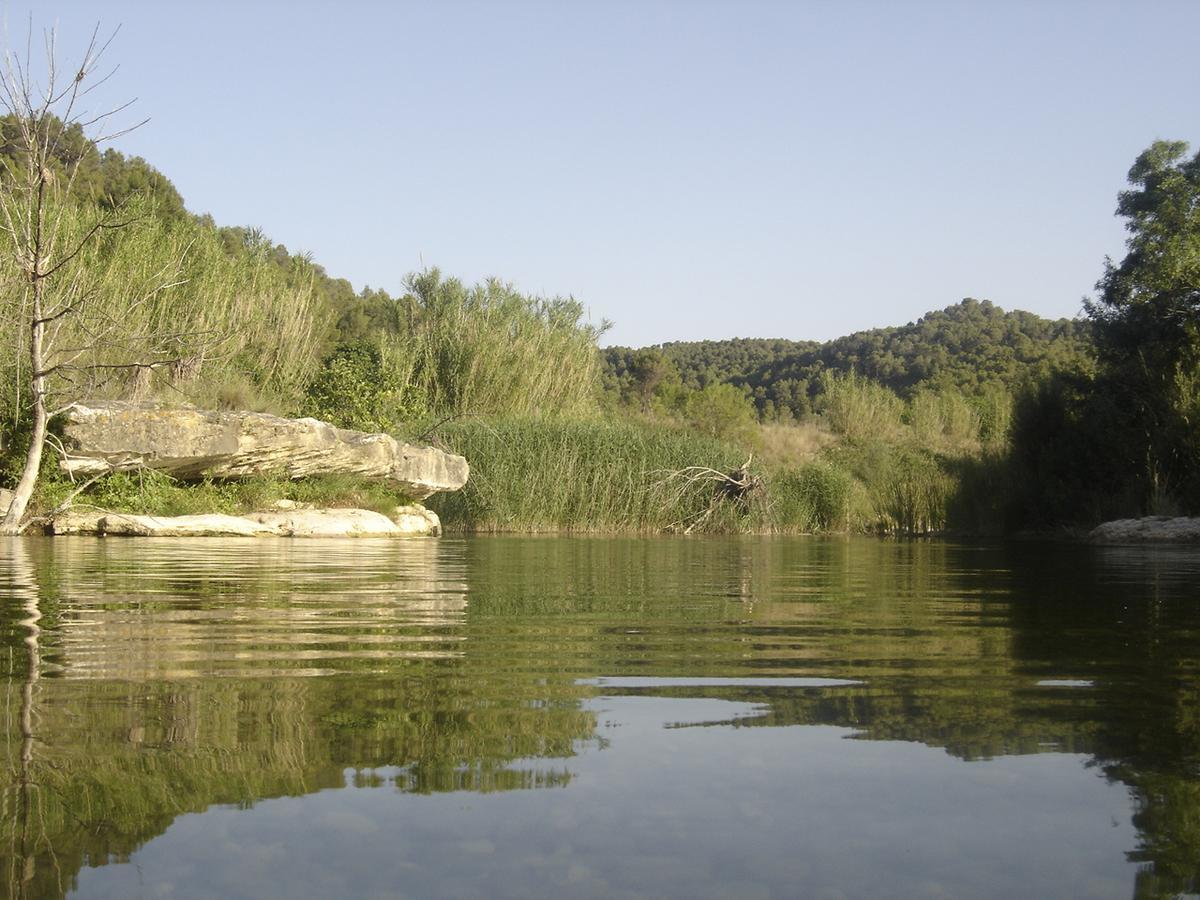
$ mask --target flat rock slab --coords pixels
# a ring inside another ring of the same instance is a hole
[[[430,447],[400,443],[390,436],[341,429],[312,418],[288,419],[262,413],[206,410],[141,403],[75,403],[64,412],[63,442],[67,452],[59,466],[67,474],[86,476],[145,468],[161,471],[183,480],[279,475],[294,479],[314,475],[343,474],[389,481],[410,498],[419,501],[437,492],[457,490],[466,483],[470,471],[465,458]]]
[[[254,522],[271,529],[274,533],[286,536],[305,537],[346,536],[352,537],[373,536],[399,536],[410,532],[405,532],[391,519],[381,513],[359,509],[298,509],[256,513],[250,514],[247,518]]]
[[[358,509],[297,509],[253,513],[243,517],[218,514],[172,516],[154,516],[93,510],[69,510],[55,517],[51,524],[51,531],[57,535],[131,536],[144,537],[386,537],[433,536],[440,533],[440,523],[436,514],[417,505],[398,508],[394,519],[373,511]]]
[[[1089,541],[1100,543],[1119,543],[1168,542],[1181,543],[1200,542],[1200,518],[1155,516],[1132,519],[1124,519],[1107,522],[1100,525],[1089,534]]]
[[[246,518],[220,514],[187,515],[168,517],[162,517],[116,513],[110,513],[97,518],[98,533],[111,536],[198,536],[270,536],[278,533],[270,528]]]

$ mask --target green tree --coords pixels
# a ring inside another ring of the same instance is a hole
[[[1125,410],[1127,441],[1138,445],[1145,506],[1150,509],[1166,504],[1200,508],[1200,345],[1200,153],[1190,157],[1187,143],[1179,141],[1157,141],[1139,156],[1127,176],[1132,187],[1119,195],[1117,214],[1125,218],[1129,235],[1126,255],[1118,265],[1106,259],[1104,275],[1097,284],[1098,296],[1085,306],[1095,326],[1098,354],[1102,369],[1098,389],[1118,399]]]
[[[656,391],[663,382],[676,372],[674,363],[658,349],[649,348],[635,352],[629,366],[629,372],[634,381],[634,389],[640,405],[641,412],[645,414],[650,411],[651,403]]]
[[[686,415],[691,426],[701,433],[715,438],[734,442],[743,446],[753,446],[758,440],[756,426],[757,422],[753,406],[747,397],[736,388],[728,384],[713,384],[688,395],[686,403]]]
[[[32,74],[35,64],[27,52],[24,57],[6,51],[0,103],[6,113],[3,124],[3,150],[0,154],[0,240],[4,248],[2,262],[12,278],[0,305],[0,318],[6,320],[16,357],[23,356],[28,368],[28,440],[24,463],[10,506],[0,523],[0,533],[18,532],[38,477],[57,390],[65,383],[76,388],[99,368],[90,358],[100,344],[120,342],[120,316],[114,308],[95,321],[86,347],[64,346],[58,341],[66,321],[94,311],[99,304],[79,262],[83,253],[107,234],[130,223],[111,209],[81,209],[75,198],[76,186],[96,164],[95,144],[105,136],[88,137],[86,128],[102,129],[117,110],[97,115],[83,110],[84,98],[91,90],[104,48],[95,32],[78,65],[65,74],[53,58],[53,33],[47,35],[46,75],[41,82]],[[105,369],[140,367],[135,363],[104,364]],[[145,365],[167,364],[165,357],[150,363],[151,351]]]
[[[1122,367],[1132,361],[1158,376],[1180,364],[1195,365],[1200,344],[1200,153],[1188,160],[1188,144],[1180,141],[1158,141],[1140,155],[1127,176],[1133,188],[1120,193],[1116,213],[1125,218],[1129,234],[1126,255],[1119,265],[1106,258],[1104,275],[1097,285],[1099,296],[1087,304],[1088,313],[1098,325],[1098,344],[1103,361]]]

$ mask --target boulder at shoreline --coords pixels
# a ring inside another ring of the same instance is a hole
[[[1101,524],[1088,535],[1089,541],[1097,543],[1181,543],[1200,542],[1200,518],[1157,516],[1116,520]]]

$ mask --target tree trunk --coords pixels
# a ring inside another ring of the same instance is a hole
[[[46,378],[43,361],[43,338],[46,325],[43,319],[40,284],[40,280],[34,284],[30,353],[31,369],[33,373],[32,386],[33,425],[26,456],[25,465],[8,510],[0,524],[0,534],[17,534],[37,482],[48,428],[48,413],[46,403]]]

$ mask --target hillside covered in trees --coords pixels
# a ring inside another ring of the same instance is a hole
[[[731,383],[753,400],[760,417],[767,421],[783,418],[802,419],[812,413],[826,373],[856,374],[878,383],[907,399],[920,390],[956,389],[970,396],[996,388],[1014,394],[1060,371],[1086,371],[1090,368],[1091,325],[1079,320],[1048,320],[1024,311],[1004,311],[987,300],[967,299],[943,310],[931,312],[914,323],[859,332],[827,342],[735,338],[721,341],[673,342],[640,350],[618,347],[604,349],[606,389],[626,398],[639,394],[655,354],[671,364],[683,386],[697,391],[713,383]]]

